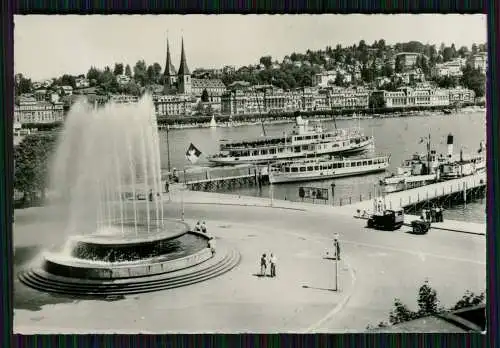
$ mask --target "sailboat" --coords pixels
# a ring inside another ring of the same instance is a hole
[[[217,126],[216,119],[215,121],[215,117],[216,116],[212,115],[212,118],[210,122],[210,128],[216,128]]]

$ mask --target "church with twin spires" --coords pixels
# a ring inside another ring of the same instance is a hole
[[[204,79],[192,78],[187,63],[183,37],[181,43],[181,56],[179,68],[177,72],[172,62],[168,38],[167,39],[167,48],[164,74],[164,84],[163,93],[166,95],[175,93],[185,95],[189,95],[201,98],[204,90],[206,90],[208,94],[208,101],[214,103],[220,103],[222,94],[227,90],[223,82],[219,79]]]

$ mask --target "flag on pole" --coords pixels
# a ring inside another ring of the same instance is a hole
[[[191,143],[186,152],[186,158],[193,164],[197,162],[202,152]]]

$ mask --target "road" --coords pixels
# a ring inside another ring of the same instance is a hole
[[[87,301],[76,304],[64,304],[40,305],[41,311],[36,315],[28,310],[19,308],[16,312],[15,325],[25,332],[36,332],[37,327],[52,330],[66,322],[68,326],[95,329],[112,322],[115,328],[157,332],[162,328],[178,332],[209,331],[239,332],[244,331],[264,332],[273,331],[363,331],[367,325],[387,320],[394,298],[399,298],[411,308],[415,308],[418,287],[427,279],[436,290],[444,306],[452,305],[468,290],[478,292],[485,289],[486,241],[484,237],[444,231],[431,230],[428,235],[418,236],[407,233],[408,228],[392,232],[376,231],[364,228],[365,222],[345,215],[327,213],[323,210],[307,211],[275,208],[205,204],[184,204],[185,219],[189,221],[205,220],[214,233],[236,245],[243,255],[243,263],[226,275],[203,284],[152,295],[145,295],[114,304],[92,304]],[[334,233],[340,233],[343,264],[356,279],[351,289],[346,284],[352,280],[344,273],[342,279],[349,300],[340,307],[335,305],[344,300],[334,294],[304,293],[298,286],[305,278],[318,284],[331,276],[330,270],[318,262],[330,247]],[[28,212],[16,212],[15,245],[33,244],[33,229],[38,228],[38,237],[47,247],[56,240],[61,239],[61,234],[53,232],[56,227],[44,228],[38,221],[51,214]],[[275,250],[279,258],[281,280],[270,288],[247,276],[255,269],[261,250]],[[180,203],[169,202],[165,207],[165,217],[180,218]],[[134,309],[142,319],[127,320],[123,317]],[[98,315],[91,310],[99,312],[99,320],[88,321],[86,316]],[[73,316],[81,318],[76,322],[69,322]]]

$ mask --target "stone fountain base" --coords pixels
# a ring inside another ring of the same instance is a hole
[[[189,231],[189,227],[185,222],[167,220],[148,232],[146,227],[127,224],[125,229],[122,224],[114,225],[110,230],[119,229],[120,234],[114,233],[72,237],[68,245],[69,252],[61,253],[43,253],[41,266],[20,273],[19,278],[24,284],[38,290],[77,296],[104,296],[146,292],[165,289],[187,285],[208,279],[227,272],[239,263],[240,254],[225,245],[218,245],[215,254],[208,246],[208,235]]]

